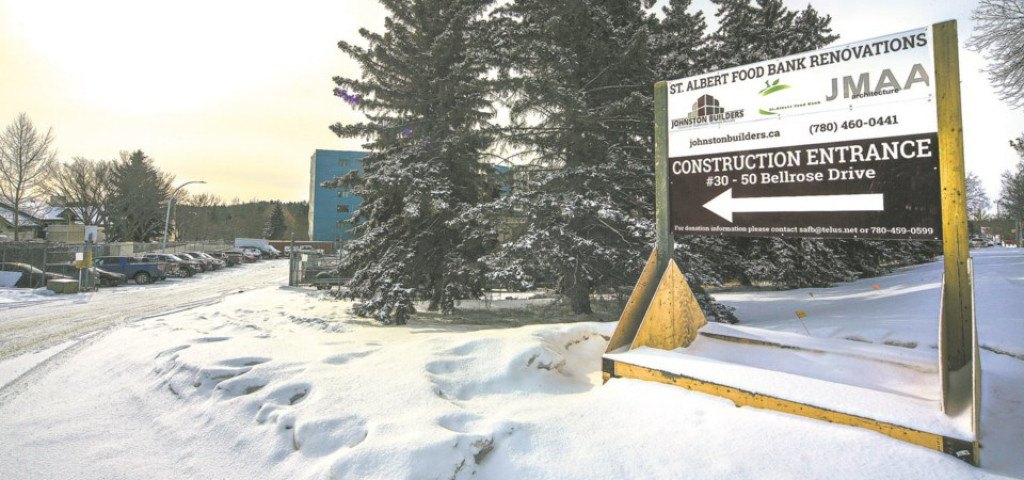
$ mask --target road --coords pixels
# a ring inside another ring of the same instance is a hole
[[[0,303],[0,361],[55,346],[119,323],[173,312],[215,302],[229,294],[275,284],[286,285],[288,276],[288,260],[272,260],[204,273],[188,279],[173,278],[153,284],[139,286],[132,283],[114,288],[102,288],[98,292],[73,295],[49,297],[37,301],[6,303]]]

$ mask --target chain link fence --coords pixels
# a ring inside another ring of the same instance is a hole
[[[77,254],[85,252],[86,245],[43,242],[0,242],[0,263],[21,263],[30,265],[42,270],[46,264],[67,263],[74,262]],[[103,256],[108,254],[109,245],[93,245],[95,256]]]
[[[219,240],[211,241],[181,242],[168,243],[165,250],[160,243],[130,243],[71,244],[60,242],[36,241],[20,242],[0,241],[0,270],[18,270],[29,277],[26,284],[31,285],[45,284],[43,272],[51,272],[66,273],[70,267],[80,256],[84,257],[87,249],[91,249],[93,258],[105,256],[141,256],[147,253],[156,252],[178,253],[183,252],[207,252],[228,250],[234,246]],[[33,268],[23,268],[24,264]],[[42,277],[37,280],[35,276]]]
[[[323,255],[294,253],[290,255],[289,286],[313,286],[320,289],[340,288],[349,279],[341,270],[341,255]]]
[[[132,243],[132,254],[139,255],[156,252],[167,253],[198,252],[207,252],[222,251],[234,248],[233,245],[226,243],[221,240],[210,240],[206,241],[178,242],[169,242],[165,250],[160,243],[142,243],[138,242]]]

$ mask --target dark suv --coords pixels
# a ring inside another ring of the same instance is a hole
[[[188,260],[173,254],[157,253],[149,253],[144,256],[144,258],[178,265],[177,271],[179,276],[187,278],[192,276],[196,273],[203,271],[203,267],[200,262],[193,260]]]
[[[195,258],[208,262],[207,264],[212,270],[216,270],[222,268],[226,266],[225,262],[210,255],[202,252],[188,252],[188,254]]]

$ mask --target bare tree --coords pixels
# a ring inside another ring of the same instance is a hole
[[[1024,133],[1016,139],[1010,141],[1011,147],[1015,149],[1020,157],[1014,169],[1006,171],[1002,175],[1002,189],[998,203],[1003,212],[1010,218],[1019,221],[1024,219]]]
[[[988,211],[991,206],[991,202],[982,184],[980,177],[973,173],[969,173],[966,178],[966,193],[967,211],[969,219],[972,221],[986,220]]]
[[[968,46],[976,51],[983,52],[990,64],[988,71],[990,81],[994,84],[1000,98],[1015,108],[1024,107],[1024,36],[1024,0],[980,0],[972,16],[975,23],[975,35],[970,39]]]
[[[181,204],[197,207],[207,207],[220,206],[224,204],[223,200],[215,194],[202,193],[200,194],[188,194],[185,198],[181,200]]]
[[[109,176],[113,162],[105,160],[92,160],[80,157],[74,157],[70,163],[56,164],[53,169],[51,177],[47,183],[47,188],[52,195],[61,197],[66,202],[64,206],[72,210],[86,225],[100,225],[106,223],[105,207],[111,188],[111,184]]]
[[[223,200],[215,194],[204,193],[198,194],[191,194],[183,189],[184,195],[179,194],[180,198],[175,200],[172,216],[172,226],[176,234],[176,238],[180,240],[186,239],[191,240],[210,239],[210,232],[217,227],[217,223],[222,223],[217,217],[217,207],[223,205]],[[179,207],[182,211],[183,217],[181,222],[177,221]]]
[[[50,167],[55,161],[56,153],[53,143],[52,129],[48,129],[45,135],[41,135],[35,128],[32,122],[25,113],[20,113],[15,119],[0,135],[0,196],[10,203],[14,210],[13,221],[15,242],[19,239],[20,211],[24,202],[33,196],[46,180],[50,172]]]

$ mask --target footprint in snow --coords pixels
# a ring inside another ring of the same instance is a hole
[[[299,423],[293,431],[292,444],[294,451],[300,451],[304,456],[317,457],[325,456],[344,448],[354,448],[365,440],[368,435],[365,418],[357,416],[349,416],[339,418],[323,419]]]
[[[444,429],[457,433],[468,433],[480,430],[479,423],[483,420],[480,416],[467,412],[458,412],[445,415],[437,419],[437,424]]]
[[[267,394],[265,400],[260,406],[255,419],[258,424],[263,424],[269,422],[281,423],[282,419],[292,418],[291,412],[293,407],[303,401],[307,398],[312,389],[311,384],[299,382],[286,385],[277,388]]]
[[[268,362],[272,359],[268,357],[250,356],[252,357],[242,357],[223,360],[218,363],[221,365],[232,367],[250,367]]]
[[[352,360],[365,357],[377,351],[379,349],[371,349],[362,351],[350,352],[334,355],[328,357],[323,359],[323,363],[335,365],[339,365],[347,363]]]
[[[170,348],[165,350],[158,353],[154,358],[159,358],[163,356],[172,354],[191,347],[191,345],[185,344],[186,345],[181,345]]]
[[[194,380],[192,386],[198,390],[207,389],[216,386],[218,389],[220,383],[244,374],[250,371],[251,367],[233,368],[223,368],[215,367],[213,368],[204,368],[199,371]]]
[[[220,383],[215,388],[222,392],[222,396],[226,399],[252,394],[264,388],[269,382],[260,376],[239,376]]]
[[[301,382],[286,385],[278,388],[267,394],[267,401],[275,403],[279,405],[287,405],[291,406],[297,404],[306,398],[312,388],[311,384]]]

